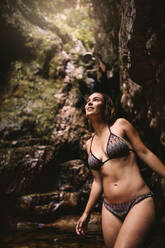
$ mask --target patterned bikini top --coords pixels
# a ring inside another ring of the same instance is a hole
[[[92,137],[90,147],[90,151],[88,159],[88,163],[90,168],[95,170],[99,170],[101,166],[111,159],[120,158],[128,155],[130,151],[134,151],[134,150],[130,148],[127,142],[122,138],[118,136],[111,132],[110,127],[109,129],[110,132],[109,137],[107,143],[106,150],[108,157],[109,158],[104,161],[103,161],[97,158],[92,152],[92,145],[94,137],[94,134]]]

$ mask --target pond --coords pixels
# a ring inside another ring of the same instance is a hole
[[[61,232],[53,230],[46,230],[42,231],[37,231],[31,232],[33,231],[25,232],[19,232],[7,234],[0,235],[0,248],[104,248],[104,244],[101,233],[99,232],[94,231],[90,231],[87,236],[83,237],[77,236],[75,233],[71,232]],[[142,247],[145,248],[164,248],[165,246],[165,237],[164,232],[162,229],[156,233],[155,234],[153,239],[149,246]]]

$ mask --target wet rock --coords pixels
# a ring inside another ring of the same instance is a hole
[[[20,215],[20,217],[26,221],[27,220],[32,222],[36,221],[37,222],[48,223],[51,221],[56,220],[62,217],[70,215],[74,215],[78,213],[80,209],[80,208],[84,208],[84,202],[82,202],[82,200],[84,201],[85,192],[82,196],[81,190],[80,192],[66,192],[61,190],[55,192],[49,193],[35,194],[23,196],[18,199],[17,204],[17,211],[19,211]],[[86,198],[88,197],[88,193],[86,193]],[[83,211],[83,209],[80,210]]]
[[[28,1],[2,1],[0,11],[2,38],[0,44],[0,50],[2,54],[0,61],[3,65],[0,75],[0,79],[4,82],[1,90],[0,125],[0,156],[1,160],[0,173],[0,195],[4,200],[0,210],[2,214],[23,218],[25,213],[26,218],[35,219],[57,217],[56,211],[61,213],[77,209],[77,202],[87,198],[87,184],[89,184],[89,171],[86,166],[85,140],[89,137],[85,123],[83,108],[85,95],[88,88],[84,79],[84,69],[83,54],[87,52],[87,47],[93,44],[94,40],[90,30],[91,26],[89,21],[89,26],[81,33],[81,26],[84,21],[84,16],[87,16],[88,7],[76,9],[74,1],[63,4],[50,1],[46,3]],[[13,202],[13,209],[5,209],[7,202]],[[57,192],[58,200],[54,198],[49,192]],[[74,21],[73,17],[82,21]],[[81,180],[77,179],[81,176]]]
[[[79,216],[64,216],[66,217],[62,217],[57,220],[53,222],[47,223],[29,222],[18,222],[16,225],[16,229],[22,231],[32,230],[45,229],[49,229],[49,228],[57,230],[64,231],[75,232],[75,227],[77,222],[79,218]],[[88,231],[100,231],[101,227],[101,223],[100,216],[98,213],[93,213],[91,216],[88,227]]]

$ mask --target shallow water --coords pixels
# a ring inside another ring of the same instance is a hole
[[[13,233],[5,235],[0,235],[0,248],[99,248],[104,247],[104,244],[101,236],[100,233],[96,232],[90,232],[87,236],[83,237],[78,236],[74,233],[65,233],[53,231],[48,230],[50,231],[45,231],[37,232],[39,231],[29,232],[21,232]]]
[[[0,248],[104,248],[104,244],[101,233],[97,232],[89,232],[87,236],[83,237],[77,236],[74,232],[70,233],[58,232],[54,230],[46,230],[48,231],[20,232],[0,235]],[[145,248],[164,248],[165,246],[165,237],[164,233],[165,233],[163,230],[157,230],[157,233],[155,234],[153,239],[149,246],[142,247]]]

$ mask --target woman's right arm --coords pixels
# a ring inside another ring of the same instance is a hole
[[[76,231],[78,235],[84,234],[82,235],[84,235],[87,229],[88,222],[90,218],[90,215],[91,211],[100,195],[102,191],[102,185],[99,173],[96,171],[95,171],[91,173],[94,175],[94,179],[92,184],[90,193],[88,201],[84,211],[82,215],[78,221],[76,227]]]
[[[89,198],[84,211],[82,215],[78,221],[76,227],[76,231],[78,235],[85,234],[87,228],[88,222],[90,218],[90,214],[99,197],[102,192],[102,182],[100,172],[95,170],[92,170],[93,178],[94,176],[93,182],[92,184],[90,193]],[[88,150],[88,145],[87,147],[87,152]]]

